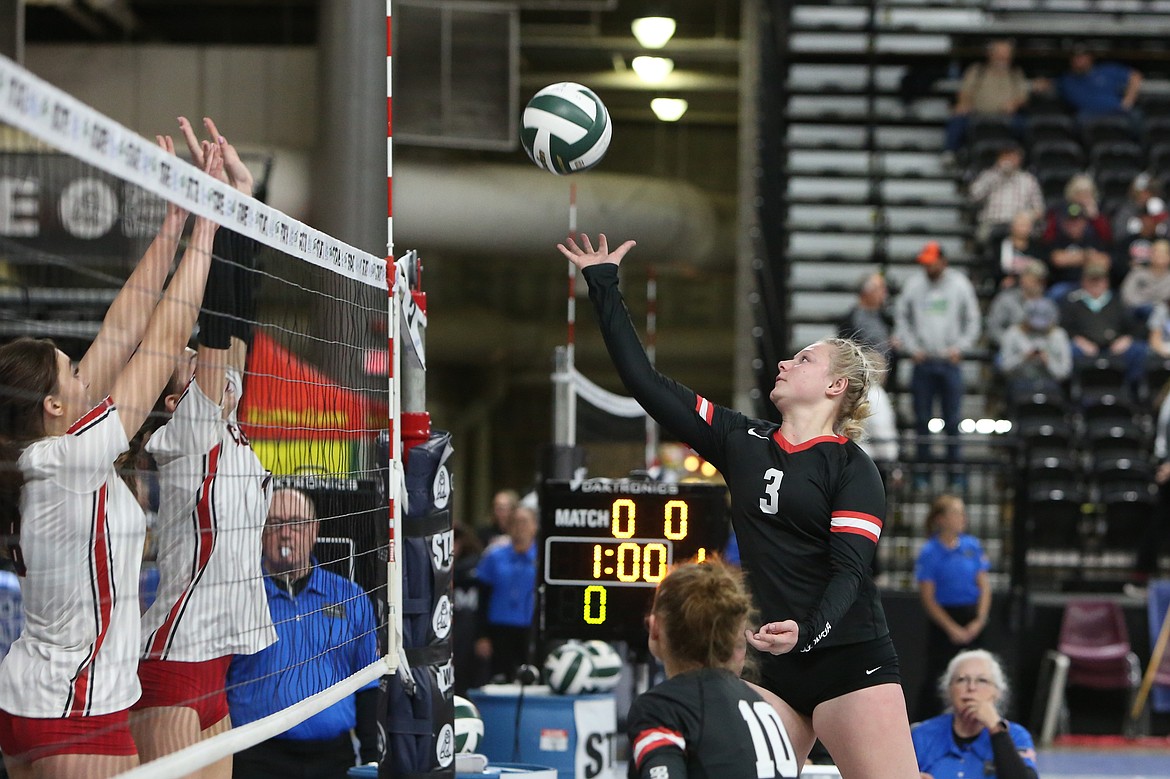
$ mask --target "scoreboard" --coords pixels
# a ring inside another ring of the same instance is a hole
[[[638,641],[645,636],[644,617],[648,614],[656,584],[666,576],[672,564],[722,551],[728,539],[729,523],[725,486],[705,483],[674,484],[624,479],[592,479],[581,481],[546,481],[541,487],[538,583],[541,607],[540,620],[542,637]]]

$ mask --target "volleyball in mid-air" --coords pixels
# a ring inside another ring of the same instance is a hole
[[[591,654],[581,642],[571,641],[555,649],[546,658],[544,666],[548,685],[555,694],[578,695],[592,690],[592,665]]]
[[[454,717],[455,753],[462,754],[475,752],[484,733],[484,724],[478,708],[469,700],[457,694],[454,698]]]
[[[604,156],[609,146],[612,134],[612,124],[606,107],[592,90],[574,82],[559,82],[543,88],[534,95],[525,108],[522,117],[521,140],[526,153],[538,167],[555,174],[562,175],[586,170],[596,165]]]

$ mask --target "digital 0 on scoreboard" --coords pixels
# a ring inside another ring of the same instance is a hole
[[[541,632],[546,639],[569,638],[637,641],[645,635],[644,619],[651,605],[655,586],[666,576],[672,563],[698,559],[723,550],[728,539],[729,523],[725,486],[706,483],[667,483],[622,479],[593,479],[581,481],[546,481],[541,488],[540,570]]]

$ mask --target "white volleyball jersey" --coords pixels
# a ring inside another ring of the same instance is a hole
[[[26,448],[17,462],[26,481],[22,490],[19,558],[26,569],[21,581],[25,618],[23,630],[0,665],[0,708],[12,714],[35,718],[103,715],[129,708],[140,696],[137,668],[140,625],[138,587],[146,518],[130,490],[115,472],[114,461],[130,446],[114,403],[108,397],[62,435],[43,439]]]
[[[143,658],[187,662],[205,661],[231,654],[252,654],[275,642],[276,636],[267,605],[261,570],[261,541],[270,498],[270,477],[237,424],[223,421],[220,408],[192,380],[169,422],[152,435],[147,447],[159,466],[160,504],[154,531],[157,539],[159,579],[157,598],[142,619],[142,654]]]

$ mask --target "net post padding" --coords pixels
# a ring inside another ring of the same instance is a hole
[[[383,657],[339,683],[307,698],[296,707],[282,710],[261,719],[227,731],[214,737],[145,764],[119,775],[123,779],[162,779],[191,773],[284,732],[294,725],[318,713],[358,691],[368,683],[394,671],[388,657]]]

